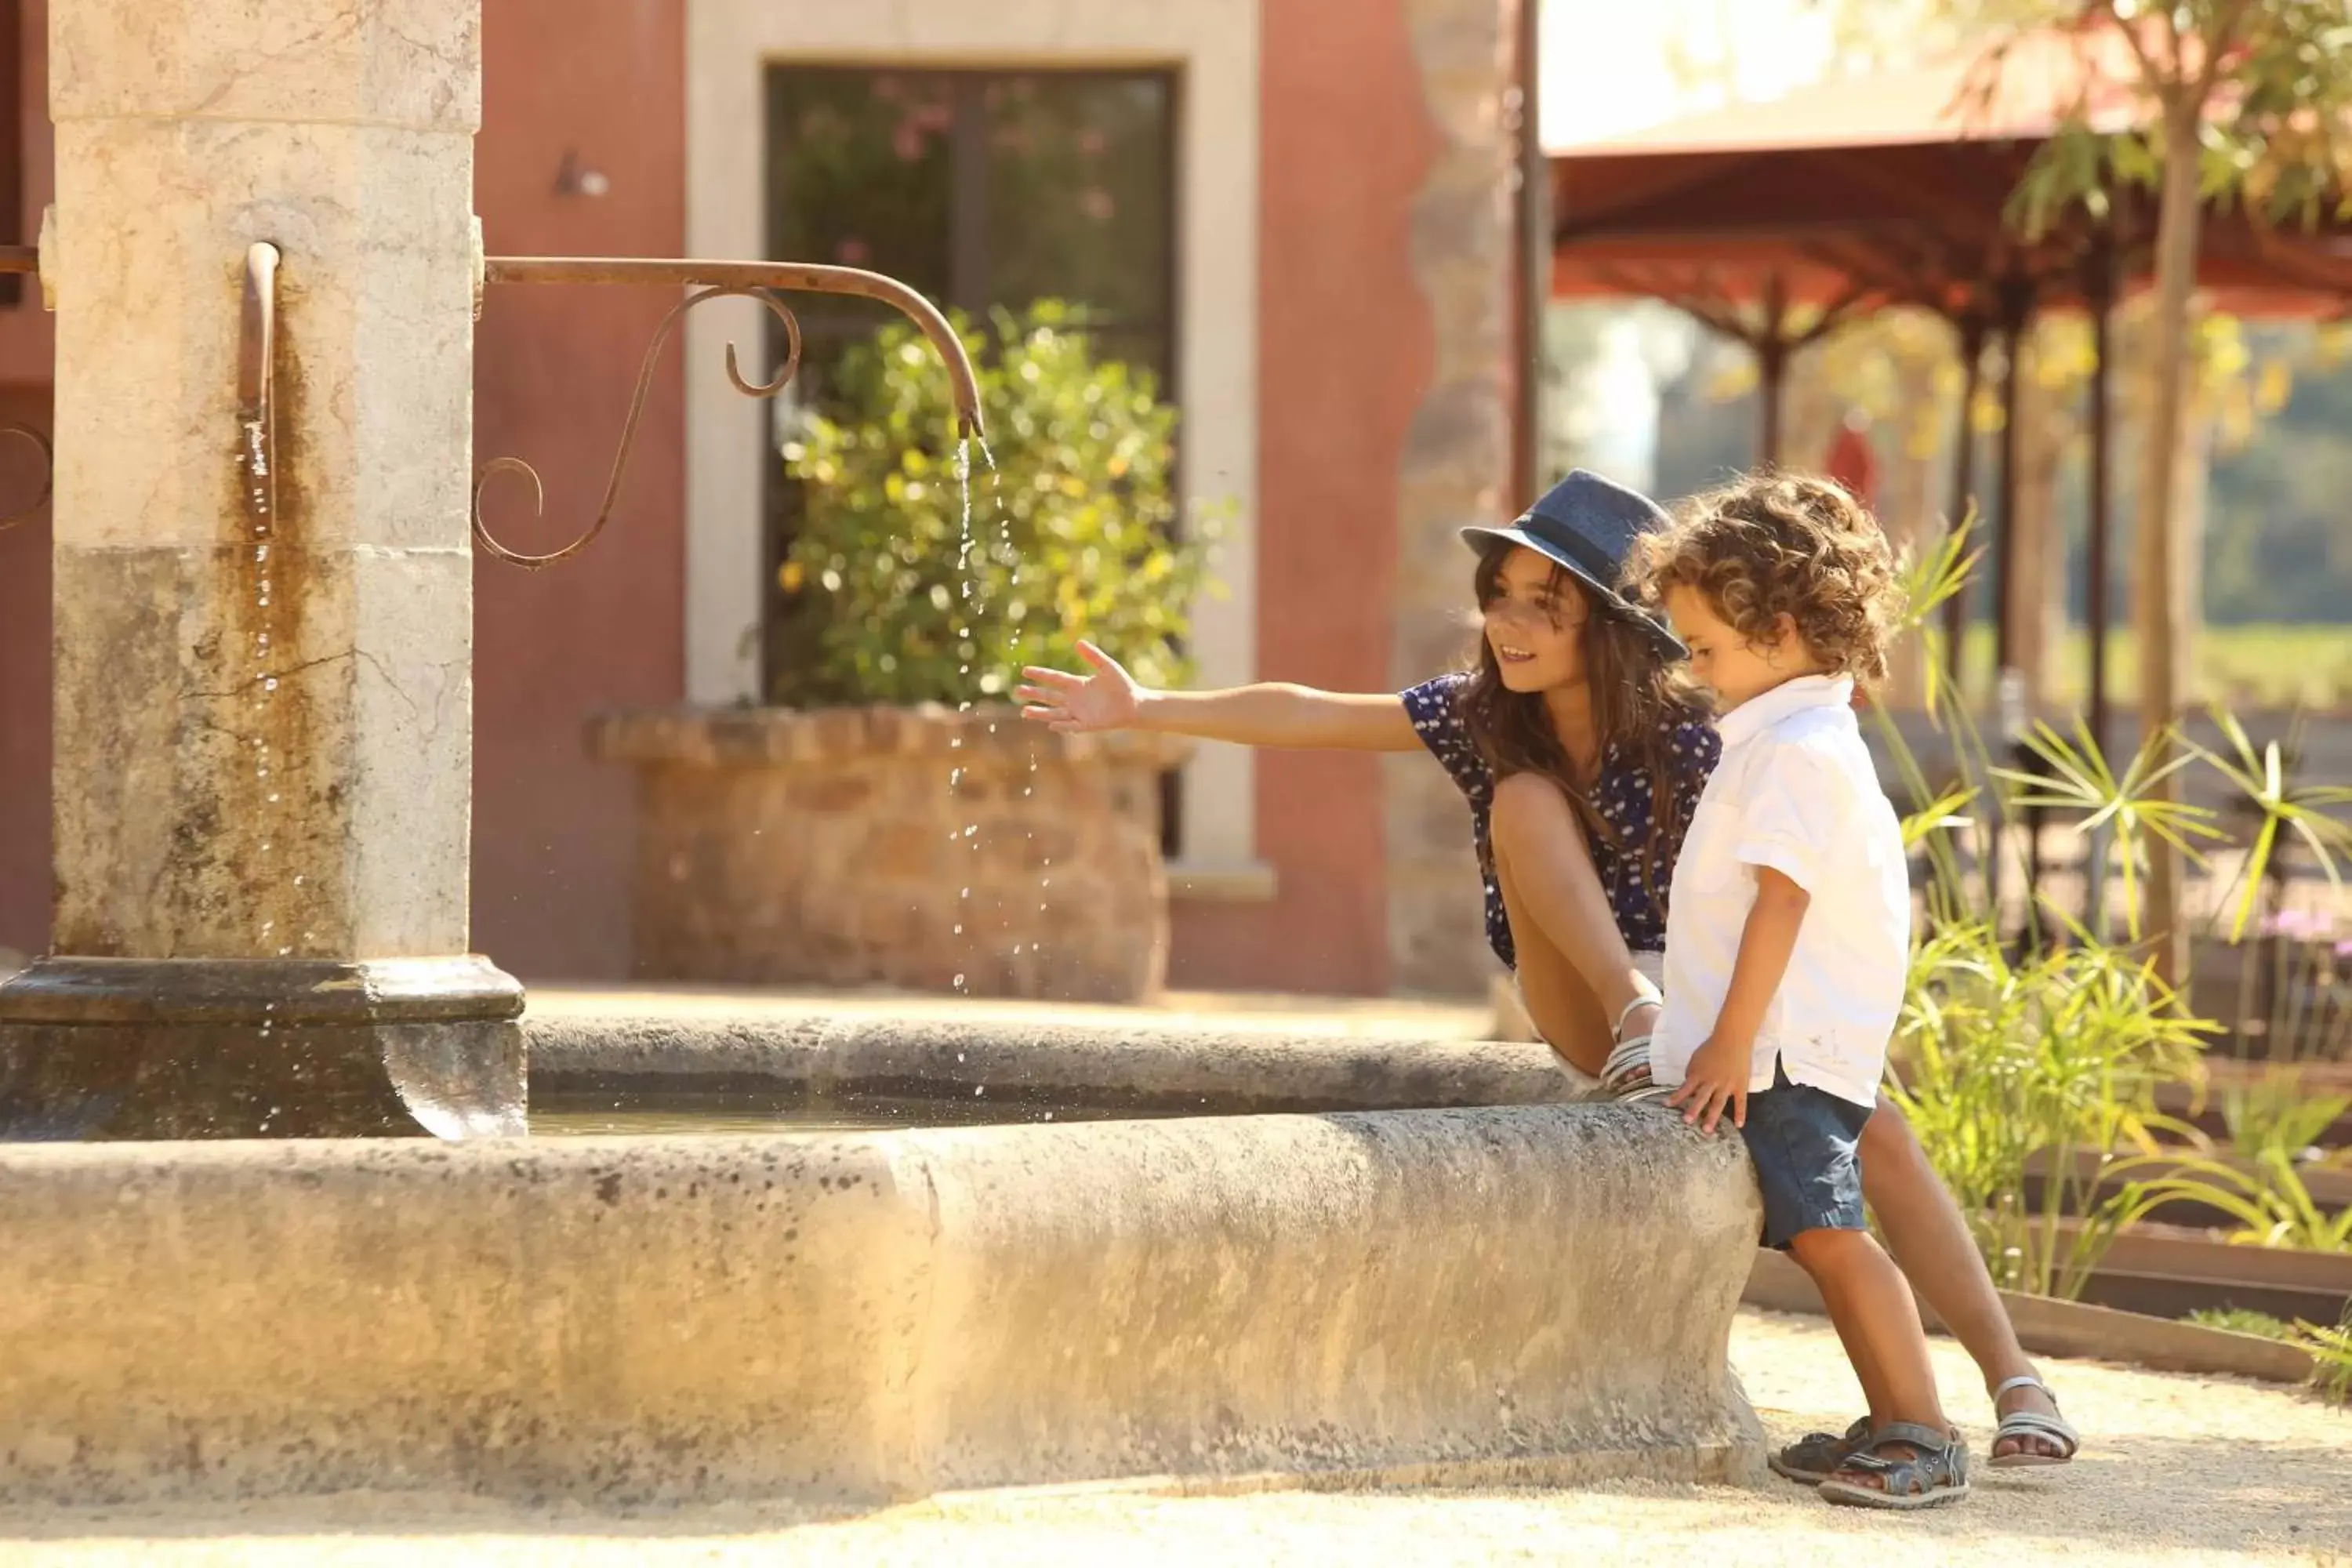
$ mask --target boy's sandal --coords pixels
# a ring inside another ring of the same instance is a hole
[[[1782,1478],[1804,1485],[1818,1485],[1830,1478],[1853,1455],[1865,1449],[1872,1431],[1868,1415],[1857,1418],[1843,1435],[1814,1431],[1776,1451],[1767,1461],[1771,1470]]]
[[[2063,1416],[2021,1409],[2000,1416],[1994,1441],[2041,1439],[2060,1448],[2056,1457],[2027,1449],[1990,1457],[1987,1462],[1993,1468],[2050,1468],[2068,1464],[2080,1449],[2080,1434]],[[2001,1395],[2021,1387],[2037,1387],[2056,1407],[2056,1394],[2036,1375],[2020,1375],[2002,1382],[1991,1392],[1996,1407]]]
[[[1852,1455],[1819,1489],[1821,1497],[1833,1504],[1882,1510],[1908,1510],[1943,1505],[1964,1498],[1969,1490],[1968,1447],[1958,1431],[1941,1433],[1915,1423],[1895,1422],[1874,1431],[1867,1440],[1868,1449]],[[1911,1457],[1890,1458],[1876,1451],[1895,1443],[1916,1449]],[[1845,1477],[1876,1477],[1875,1486]]]

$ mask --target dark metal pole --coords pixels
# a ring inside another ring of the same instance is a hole
[[[1973,500],[1975,447],[1971,413],[1980,384],[1981,363],[1986,330],[1982,318],[1972,310],[1954,322],[1959,337],[1958,351],[1963,373],[1953,488],[1949,511],[1951,525],[1956,529],[1968,518]],[[1947,600],[1944,608],[1947,678],[1958,693],[1965,668],[1964,647],[1973,583],[1966,582]]]
[[[2084,294],[2092,325],[2095,361],[2089,392],[2090,444],[2087,481],[2087,614],[2088,659],[2087,728],[2093,743],[2102,757],[2109,746],[2107,661],[2111,616],[2112,471],[2112,313],[2117,289],[2117,256],[2112,232],[2102,228],[2094,238]],[[2084,928],[2103,941],[2107,933],[2105,887],[2111,837],[2104,825],[2090,833],[2085,845]]]
[[[2111,237],[2102,230],[2090,258],[2085,298],[2092,321],[2095,363],[2089,391],[2090,447],[2087,482],[2087,528],[2088,731],[2104,755],[2108,742],[2107,642],[2110,626],[2110,557],[2112,529],[2112,483],[2111,318],[2116,288],[2116,253]]]
[[[1998,513],[1992,552],[1996,617],[1994,632],[1996,672],[2006,671],[2014,665],[2014,624],[2021,608],[2021,585],[2015,568],[2019,477],[2017,462],[2021,370],[2035,292],[2031,280],[2014,274],[2001,281],[1998,292],[2004,363],[2001,393],[2003,418],[1999,442]]]
[[[1778,465],[1781,458],[1784,389],[1790,346],[1774,324],[1769,336],[1759,339],[1754,347],[1759,376],[1759,463],[1768,466]]]
[[[1517,38],[1519,191],[1519,346],[1515,467],[1522,500],[1533,500],[1544,488],[1541,437],[1546,357],[1544,325],[1549,287],[1552,238],[1549,169],[1540,136],[1539,68],[1541,0],[1519,0]]]

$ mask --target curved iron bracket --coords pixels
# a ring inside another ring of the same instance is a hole
[[[476,478],[471,523],[477,543],[497,559],[534,571],[578,554],[602,532],[611,520],[659,359],[678,323],[692,308],[712,299],[736,297],[755,300],[782,322],[788,339],[787,361],[768,383],[751,383],[741,373],[736,343],[728,343],[724,368],[736,391],[753,398],[773,397],[789,384],[801,364],[802,337],[798,321],[777,294],[783,290],[853,295],[889,304],[909,317],[940,352],[953,383],[960,436],[983,433],[976,375],[957,333],[933,304],[910,288],[885,276],[852,268],[795,264],[603,258],[488,258],[483,268],[487,283],[646,284],[688,288],[658,325],[641,366],[601,504],[589,527],[568,545],[542,554],[514,551],[493,537],[482,517],[482,498],[492,477],[502,472],[520,473],[533,485],[534,516],[543,512],[544,489],[537,471],[522,459],[502,456],[485,464]]]
[[[517,472],[529,479],[533,488],[535,517],[543,513],[544,489],[538,472],[524,459],[501,456],[486,464],[476,479],[472,502],[472,529],[477,542],[495,558],[529,570],[541,570],[576,554],[592,543],[610,522],[658,362],[679,321],[697,305],[716,298],[746,297],[758,300],[783,324],[790,345],[786,363],[772,381],[761,384],[749,382],[741,375],[736,345],[728,343],[725,362],[728,377],[738,391],[750,397],[771,397],[781,392],[797,372],[802,350],[801,330],[793,313],[768,289],[722,284],[701,289],[682,298],[664,317],[644,357],[600,506],[590,526],[569,544],[550,552],[533,553],[515,551],[494,538],[482,516],[482,497],[491,479],[500,472]]]

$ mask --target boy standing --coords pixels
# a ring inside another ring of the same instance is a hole
[[[1911,897],[1899,823],[1878,782],[1851,706],[1856,679],[1882,679],[1896,589],[1890,551],[1874,519],[1844,490],[1823,479],[1764,474],[1698,499],[1675,526],[1646,542],[1643,571],[1718,705],[1722,759],[1699,800],[1671,885],[1663,1003],[1650,1055],[1654,1084],[1676,1087],[1667,1101],[1711,1133],[1727,1111],[1748,1142],[1764,1201],[1766,1244],[1790,1252],[1816,1281],[1869,1403],[1871,1436],[1819,1486],[1827,1501],[1910,1510],[1953,1501],[1969,1491],[1967,1445],[1943,1415],[1916,1303],[1896,1266],[1867,1232],[1856,1156],[1905,993]]]

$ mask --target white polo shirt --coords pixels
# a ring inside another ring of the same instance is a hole
[[[1912,903],[1900,824],[1880,784],[1851,706],[1853,680],[1816,676],[1794,679],[1720,717],[1721,760],[1700,796],[1672,879],[1664,959],[1664,1002],[1650,1054],[1654,1083],[1679,1085],[1691,1058],[1711,1034],[1727,994],[1761,866],[1780,871],[1811,895],[1787,971],[1758,1032],[1749,1079],[1750,1092],[1770,1089],[1778,1062],[1790,1079],[1864,1105],[1874,1102],[1906,985]]]

